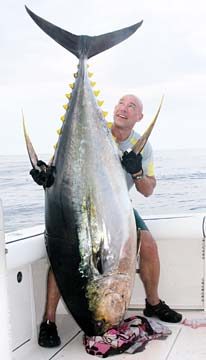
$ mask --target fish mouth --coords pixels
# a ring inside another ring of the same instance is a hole
[[[125,312],[130,300],[131,292],[131,282],[128,276],[124,274],[119,274],[112,277],[106,277],[102,280],[98,281],[92,283],[89,289],[87,294],[91,311],[93,315],[93,321],[95,330],[100,336],[110,329],[118,327],[124,318]]]
[[[110,329],[118,327],[121,322],[124,318],[124,316],[126,309],[126,300],[124,295],[123,294],[119,294],[112,291],[109,292],[104,294],[104,295],[98,306],[96,313],[96,314],[95,328],[99,335],[103,334]]]

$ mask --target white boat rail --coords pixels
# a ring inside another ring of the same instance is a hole
[[[7,279],[7,274],[5,254],[5,241],[4,234],[3,223],[2,204],[0,199],[0,300],[1,298],[0,315],[1,322],[0,331],[0,351],[2,360],[4,359],[9,360],[11,359],[11,332],[10,326],[9,309],[8,302]]]

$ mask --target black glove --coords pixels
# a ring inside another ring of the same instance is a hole
[[[48,167],[48,165],[44,162],[42,160],[38,160],[37,162],[37,166],[41,168],[41,169],[46,171],[46,170]]]
[[[136,155],[135,152],[131,151],[128,153],[126,150],[123,154],[122,159],[122,164],[125,169],[128,173],[133,174],[140,172],[142,169],[142,157],[141,153],[140,153]]]
[[[47,172],[36,170],[38,169],[33,168],[30,172],[30,174],[35,182],[39,185],[44,185],[46,181],[47,176],[46,173]]]
[[[42,161],[40,160],[38,160],[37,165],[43,169],[40,171],[37,169],[33,168],[30,172],[30,174],[35,182],[39,185],[42,185],[44,188],[49,187],[54,183],[54,179],[53,172],[55,167],[53,166],[48,167],[48,165]]]
[[[44,188],[46,187],[50,187],[52,186],[54,182],[54,178],[53,174],[55,169],[55,166],[49,166],[48,168],[47,166],[47,171],[46,173],[47,177],[46,182],[44,186]]]

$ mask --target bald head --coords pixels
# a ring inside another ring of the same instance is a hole
[[[113,129],[115,128],[125,132],[129,133],[137,122],[141,121],[143,117],[143,106],[141,100],[136,96],[132,94],[128,94],[121,97],[117,105],[115,106],[114,111],[114,118]]]
[[[119,101],[120,102],[125,100],[129,100],[133,102],[134,102],[135,106],[136,105],[138,112],[142,114],[143,112],[143,104],[141,100],[136,95],[132,94],[127,94],[123,96],[122,96]]]

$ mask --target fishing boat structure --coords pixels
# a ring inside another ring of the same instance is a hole
[[[3,211],[1,206],[0,217],[0,295],[1,301],[0,314],[1,324],[0,329],[1,359],[8,360],[56,360],[69,358],[75,360],[92,359],[91,355],[87,354],[82,341],[83,333],[61,301],[58,307],[57,314],[57,324],[62,343],[60,347],[49,349],[38,347],[37,338],[40,324],[44,310],[46,291],[46,282],[48,263],[44,241],[44,225],[37,226],[5,234],[3,224]],[[115,359],[141,359],[148,360],[155,359],[180,360],[206,359],[206,277],[205,254],[206,224],[206,217],[204,213],[188,213],[186,214],[148,216],[144,218],[158,244],[161,262],[161,275],[159,289],[160,295],[172,307],[181,311],[186,324],[167,324],[172,332],[165,341],[155,340],[149,342],[143,352],[134,355],[126,354],[116,355]],[[128,313],[142,315],[145,298],[142,284],[137,273],[132,297]]]

